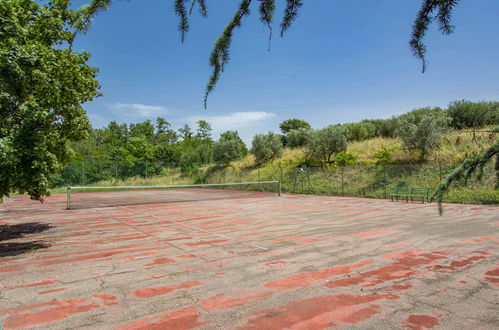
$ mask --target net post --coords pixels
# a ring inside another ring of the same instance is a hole
[[[278,183],[278,196],[281,196],[281,181],[280,180],[276,183]]]
[[[67,187],[67,205],[66,209],[70,209],[71,208],[71,204],[70,195],[71,187]]]

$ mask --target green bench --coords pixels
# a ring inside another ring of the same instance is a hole
[[[398,201],[401,197],[405,198],[406,202],[409,202],[409,197],[413,203],[415,199],[421,199],[423,204],[426,198],[427,203],[429,200],[430,188],[420,188],[412,187],[414,188],[403,187],[399,187],[401,188],[397,188],[395,192],[390,194],[390,195],[392,202],[395,198]]]

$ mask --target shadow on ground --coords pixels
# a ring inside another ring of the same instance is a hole
[[[33,222],[29,223],[24,223],[11,225],[7,224],[0,225],[0,242],[8,240],[22,238],[26,235],[39,233],[47,230],[51,228],[50,225],[37,222]],[[50,245],[37,241],[30,242],[18,242],[0,243],[0,257],[14,256],[28,252],[37,249],[48,248]]]
[[[42,249],[50,247],[50,245],[41,242],[35,241],[34,242],[14,243],[0,243],[0,257],[16,256],[34,250],[38,249]]]

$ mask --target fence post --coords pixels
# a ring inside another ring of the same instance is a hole
[[[384,199],[388,198],[387,197],[387,182],[386,169],[386,165],[384,165],[383,168],[384,184]]]
[[[258,168],[257,171],[257,181],[260,182],[260,168]],[[260,183],[258,187],[259,191],[261,191],[261,185]]]
[[[341,196],[344,196],[344,166],[341,166]]]
[[[281,189],[282,186],[283,178],[283,170],[281,166],[280,167],[280,180],[279,178],[280,184],[279,183]]]
[[[149,163],[145,162],[145,177],[147,180],[148,170],[148,164]]]
[[[86,185],[85,184],[85,163],[86,162],[82,161],[82,186]]]

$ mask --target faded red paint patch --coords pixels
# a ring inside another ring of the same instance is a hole
[[[110,306],[118,304],[118,300],[116,296],[109,294],[95,294],[94,297],[96,297],[102,300],[104,305],[106,306]]]
[[[196,258],[197,256],[193,254],[184,254],[186,255],[181,255],[177,257],[179,258]]]
[[[217,276],[224,275],[227,273],[223,272],[217,272],[216,273],[212,273],[209,275]]]
[[[484,241],[494,240],[494,239],[499,237],[499,235],[495,235],[491,236],[485,236],[477,238],[467,239],[464,240],[465,243],[476,243]]]
[[[28,265],[9,265],[11,266],[6,266],[0,267],[0,272],[11,272],[23,269]]]
[[[446,266],[438,265],[428,267],[429,269],[436,270],[449,270],[454,271],[473,264],[477,261],[487,258],[484,256],[473,256],[462,260],[455,260],[450,263],[451,264]]]
[[[350,286],[359,284],[363,282],[364,281],[362,278],[356,277],[350,277],[352,278],[348,278],[332,281],[329,282],[324,285],[325,286],[329,288],[334,288]]]
[[[356,236],[360,238],[366,238],[371,237],[388,234],[392,232],[389,231],[374,231],[370,232],[365,232],[357,233]]]
[[[198,322],[199,312],[195,307],[188,307],[183,309],[168,312],[157,315],[153,317],[138,320],[122,327],[118,330],[140,330],[144,329],[151,330],[162,330],[167,329],[184,330],[193,329],[209,322]]]
[[[52,289],[39,292],[37,293],[40,294],[46,294],[58,292],[66,290],[66,288],[59,288],[57,289]]]
[[[335,295],[323,297],[317,297],[296,301],[274,308],[262,310],[251,317],[247,325],[239,329],[281,329],[286,328],[309,329],[319,329],[336,326],[338,322],[353,324],[359,323],[368,319],[378,313],[379,307],[374,305],[362,306],[364,304],[370,303],[377,300],[386,299],[394,300],[400,297],[392,295],[379,295],[375,293],[368,295]]]
[[[45,279],[47,280],[43,280],[27,284],[19,285],[12,287],[12,289],[23,288],[33,287],[38,286],[49,285],[54,283],[54,280],[52,279]]]
[[[198,281],[193,281],[191,282],[184,282],[178,285],[173,286],[161,287],[144,288],[136,290],[134,293],[137,297],[142,298],[150,298],[155,296],[168,294],[177,290],[185,289],[190,288],[201,285],[202,283]]]
[[[365,260],[355,264],[329,268],[314,272],[308,272],[299,274],[284,278],[265,284],[265,287],[274,288],[274,289],[283,290],[299,287],[303,287],[307,286],[316,281],[330,277],[334,275],[339,275],[351,273],[352,269],[359,268],[374,262],[371,260]]]
[[[263,269],[272,268],[270,269],[277,268],[282,268],[286,266],[287,264],[287,262],[283,261],[271,261],[273,262],[268,262],[261,266],[260,268]]]
[[[401,243],[397,243],[392,245],[387,246],[387,249],[395,249],[403,247],[408,245],[408,243],[406,242],[399,242]]]
[[[225,242],[228,240],[213,240],[211,241],[205,241],[194,243],[187,243],[185,244],[192,247],[195,246],[208,245],[213,244]]]
[[[499,285],[499,268],[495,268],[497,269],[490,270],[486,272],[486,275],[485,280],[496,285]]]
[[[402,291],[410,289],[413,286],[412,283],[408,282],[408,283],[401,284],[397,284],[390,287],[389,289],[393,291]]]
[[[45,306],[51,306],[51,308],[39,311],[28,313],[16,313],[4,321],[5,328],[23,328],[42,325],[43,324],[55,322],[75,314],[86,312],[93,310],[100,307],[100,305],[83,298],[76,298],[60,301],[55,299],[49,302],[33,305],[10,309],[10,311],[16,312],[26,310],[30,310]],[[4,310],[0,310],[0,314],[3,314]]]
[[[269,291],[261,292],[240,291],[241,296],[235,297],[229,297],[222,293],[206,299],[201,300],[201,306],[206,309],[211,311],[216,310],[222,310],[244,305],[250,302],[264,299],[273,293]]]
[[[420,330],[426,328],[433,328],[439,324],[439,320],[436,318],[431,316],[425,315],[410,315],[406,321],[401,323],[404,326],[410,328],[414,330]]]
[[[164,264],[169,263],[175,262],[176,261],[170,258],[164,257],[162,258],[157,258],[153,260],[154,261],[150,263],[145,265],[146,266],[151,266]]]
[[[147,253],[143,253],[135,255],[129,256],[124,257],[124,260],[130,261],[133,260],[141,258],[141,257],[155,255],[159,254],[159,252],[149,252]]]

